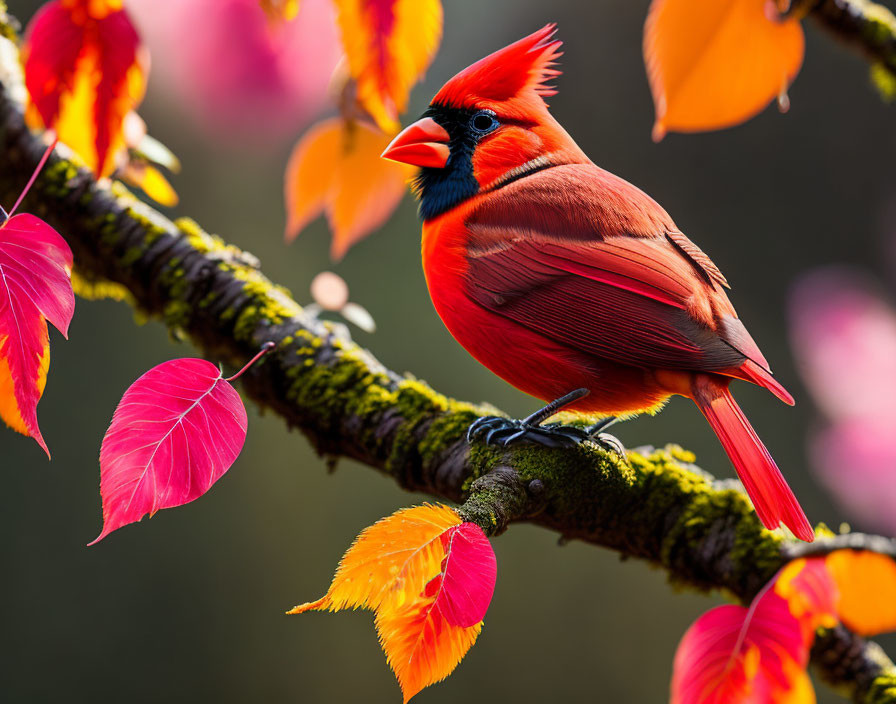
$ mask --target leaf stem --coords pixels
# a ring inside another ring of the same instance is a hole
[[[228,382],[232,382],[240,377],[264,355],[276,346],[274,342],[268,341],[263,344],[261,350],[241,369],[232,376],[224,380]]]
[[[33,184],[46,162],[58,143],[58,136],[54,136],[53,142],[47,148],[25,187],[6,218],[11,218],[14,214]]]

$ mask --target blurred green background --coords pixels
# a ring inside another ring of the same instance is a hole
[[[131,310],[120,303],[78,301],[69,343],[54,335],[50,380],[40,407],[40,423],[54,456],[49,464],[33,440],[0,431],[4,488],[0,506],[3,656],[0,660],[0,699],[11,702],[399,702],[400,692],[382,657],[368,612],[285,617],[283,610],[323,593],[341,554],[361,528],[401,507],[421,501],[369,469],[344,460],[332,476],[301,435],[251,408],[247,446],[230,472],[203,499],[115,533],[94,548],[85,547],[101,527],[98,456],[101,439],[122,392],[141,372],[166,359],[195,354],[189,346],[173,343],[159,323],[135,326]],[[732,299],[781,380],[799,400],[793,410],[745,383],[735,393],[777,459],[810,517],[836,527],[843,518],[808,473],[804,441],[815,413],[797,378],[787,343],[785,296],[795,275],[819,265],[847,261],[888,276],[884,252],[893,251],[896,134],[892,114],[869,85],[866,64],[809,25],[806,65],[791,90],[792,110],[784,117],[772,108],[743,126],[718,133],[650,140],[653,111],[641,57],[641,33],[648,3],[512,0],[445,0],[445,39],[405,121],[420,112],[443,81],[470,62],[554,20],[566,51],[552,111],[595,162],[641,186],[668,209],[683,230],[714,258],[733,285]],[[665,702],[675,646],[692,620],[719,600],[671,589],[663,573],[597,548],[574,543],[560,547],[554,534],[520,524],[493,542],[500,563],[497,590],[480,640],[448,682],[421,692],[417,702],[480,701]],[[287,249],[283,243],[282,174],[294,137],[264,149],[203,137],[152,84],[142,112],[154,134],[183,159],[184,173],[174,179],[183,214],[260,257],[265,273],[307,303],[312,275],[331,267],[349,281],[353,298],[371,310],[380,328],[375,335],[355,333],[387,366],[425,379],[440,391],[523,415],[539,405],[481,368],[444,330],[428,300],[419,260],[420,226],[410,197],[389,223],[332,267],[326,226],[318,221]],[[660,415],[619,425],[618,434],[627,445],[679,443],[697,452],[699,465],[723,478],[734,474],[715,438],[692,404],[678,398]],[[25,21],[39,3],[10,0],[10,11]],[[821,685],[820,702],[840,701]]]

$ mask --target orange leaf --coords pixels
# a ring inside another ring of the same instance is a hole
[[[654,139],[659,140],[669,131],[689,132],[719,129],[739,124],[760,112],[776,97],[784,93],[799,71],[804,56],[804,35],[798,20],[769,18],[774,4],[765,0],[653,0],[645,25],[643,51],[656,112]]]
[[[420,79],[432,60],[441,38],[443,15],[440,0],[334,0],[338,13],[338,21],[350,72],[357,84],[357,98],[383,131],[397,131],[397,116],[406,109],[411,87]]]
[[[135,108],[144,95],[148,59],[135,29],[119,0],[55,0],[44,5],[29,24],[24,47],[26,84],[30,95],[28,117],[30,124],[55,129],[59,138],[78,153],[99,177],[114,172],[116,155],[124,148],[123,123],[126,114]]]
[[[323,212],[326,216],[332,233],[331,256],[334,260],[342,258],[349,248],[387,220],[405,193],[408,181],[415,171],[414,167],[385,160],[379,157],[390,141],[390,136],[360,122],[349,122],[335,118],[319,123],[307,132],[293,150],[285,174],[285,196],[288,219],[285,238],[291,242],[307,224]]]
[[[364,530],[343,557],[330,588],[322,599],[296,607],[287,613],[365,607],[376,611],[375,623],[382,647],[402,689],[405,703],[423,688],[448,676],[472,646],[481,630],[481,618],[488,606],[495,583],[494,555],[486,537],[475,523],[463,523],[454,510],[442,505],[425,505],[399,511]]]
[[[442,680],[450,674],[475,642],[481,630],[482,622],[469,627],[462,627],[450,624],[435,605],[436,596],[419,600],[400,609],[383,611],[377,614],[376,623],[377,632],[388,663],[395,673],[403,693],[405,703],[425,687]]]
[[[860,635],[871,636],[888,631],[896,630],[896,563],[891,557],[869,551],[844,550],[833,551],[826,559],[826,564],[836,583],[840,594],[839,609],[840,621]]]
[[[5,354],[0,354],[0,418],[12,429],[24,435],[37,437],[39,444],[43,442],[38,428],[29,428],[29,424],[23,417],[23,410],[15,392],[17,384]],[[26,383],[30,383],[37,398],[41,397],[46,386],[50,357],[49,339],[45,323],[43,329],[42,350],[34,354],[37,359],[32,376]],[[12,346],[14,342],[7,336],[0,336],[0,353],[4,352]]]
[[[440,567],[445,551],[440,536],[451,527],[462,523],[456,511],[446,506],[425,504],[400,511],[363,530],[341,561],[327,594],[317,601],[297,606],[287,613],[296,614],[311,610],[337,610],[362,607],[374,610],[390,611],[415,602],[430,580],[440,572]]]

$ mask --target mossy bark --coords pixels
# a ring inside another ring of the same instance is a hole
[[[896,18],[886,6],[867,0],[792,0],[790,13],[798,17],[806,16],[840,41],[852,47],[867,58],[871,64],[871,78],[884,100],[896,99]]]
[[[528,521],[556,531],[565,539],[580,539],[665,568],[673,582],[702,590],[721,589],[747,602],[790,556],[783,537],[762,528],[744,494],[730,483],[720,482],[693,465],[694,456],[677,447],[632,451],[627,462],[587,444],[574,449],[518,448],[507,451],[466,443],[465,430],[485,409],[447,398],[421,382],[394,374],[349,339],[343,327],[326,324],[306,314],[285,289],[272,283],[259,271],[256,258],[206,233],[191,219],[171,221],[139,201],[119,184],[100,184],[59,147],[26,199],[23,207],[48,221],[67,239],[75,255],[77,292],[86,297],[111,297],[129,302],[142,316],[162,318],[174,336],[189,338],[206,357],[239,368],[268,340],[277,346],[241,378],[246,395],[305,433],[321,454],[331,457],[351,457],[393,477],[400,486],[461,504],[459,511],[494,536],[514,522]],[[831,647],[816,646],[814,658],[826,679],[847,690],[856,702],[896,702],[894,667],[879,650],[841,629]],[[24,126],[17,61],[0,61],[0,201],[13,201],[44,152],[44,143]],[[7,39],[0,40],[0,57],[16,57]],[[0,0],[0,35],[10,33]],[[832,657],[833,646],[850,657]]]

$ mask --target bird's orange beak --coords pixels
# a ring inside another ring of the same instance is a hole
[[[450,136],[446,130],[433,119],[428,117],[421,119],[407,127],[396,136],[382,154],[383,158],[412,165],[421,167],[444,168],[448,160],[450,153],[449,146]]]

